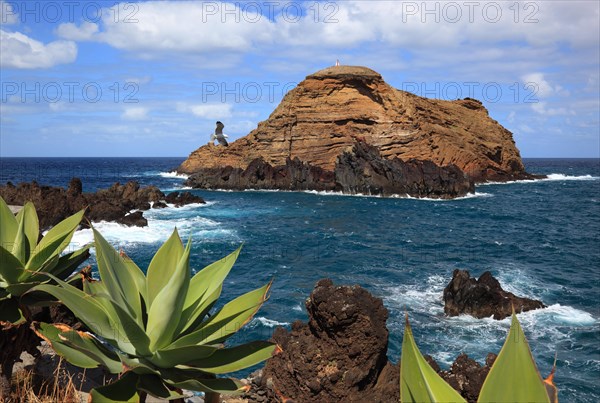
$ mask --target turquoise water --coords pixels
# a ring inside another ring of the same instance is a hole
[[[447,367],[461,351],[482,362],[487,352],[499,352],[509,326],[509,321],[479,320],[468,317],[444,318],[442,292],[455,268],[469,269],[476,276],[489,269],[509,291],[543,301],[549,308],[519,315],[540,371],[547,376],[556,352],[558,356],[556,381],[562,401],[600,401],[600,356],[600,164],[598,160],[525,160],[529,172],[552,174],[548,180],[478,186],[476,195],[454,201],[439,201],[281,192],[237,192],[193,191],[208,200],[207,205],[146,212],[150,227],[141,229],[100,222],[97,227],[113,244],[121,246],[140,266],[146,266],[155,251],[176,225],[184,238],[191,236],[194,242],[192,264],[196,270],[244,244],[243,252],[226,283],[223,296],[228,299],[275,279],[271,296],[254,320],[238,335],[238,340],[269,336],[277,324],[287,326],[296,319],[307,319],[303,303],[318,279],[329,276],[338,284],[360,284],[382,299],[390,312],[390,358],[396,362],[401,347],[403,312],[408,311],[420,349]],[[183,178],[167,173],[183,159],[4,159],[0,159],[1,182],[37,179],[41,183],[65,186],[72,175],[82,177],[86,191],[133,179],[145,184],[155,184],[166,191],[182,188]],[[77,233],[74,241],[80,244],[92,239],[86,230]]]

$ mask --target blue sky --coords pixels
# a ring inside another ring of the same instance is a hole
[[[446,99],[473,97],[482,100],[493,118],[512,131],[523,157],[600,157],[600,17],[598,1],[284,1],[259,2],[177,1],[0,1],[1,45],[0,156],[185,156],[207,141],[216,120],[222,120],[232,140],[246,135],[276,107],[285,93],[309,74],[334,64],[337,58],[342,64],[367,66],[381,73],[388,84],[426,97]]]

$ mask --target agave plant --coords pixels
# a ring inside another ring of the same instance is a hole
[[[14,364],[25,350],[34,352],[40,340],[30,329],[26,322],[32,319],[28,304],[22,297],[25,292],[40,284],[52,281],[48,274],[52,275],[61,280],[77,281],[79,276],[71,276],[77,267],[90,256],[87,247],[69,253],[63,254],[83,216],[83,211],[71,216],[55,226],[40,240],[39,225],[37,213],[32,203],[26,203],[16,216],[12,213],[2,197],[0,197],[0,401],[7,397],[10,390],[10,379]],[[49,301],[41,301],[29,300],[30,303],[35,302],[48,303]]]
[[[513,310],[511,327],[505,342],[499,354],[485,380],[479,395],[478,402],[546,402],[558,403],[557,390],[553,382],[554,368],[551,374],[546,380],[542,380],[531,354],[527,341],[516,315]],[[400,372],[400,402],[466,402],[463,398],[433,370],[423,357],[415,343],[407,316],[403,341]]]
[[[34,289],[46,292],[61,300],[94,334],[80,332],[59,324],[37,324],[36,329],[41,336],[48,340],[55,350],[72,364],[85,368],[104,367],[114,374],[121,374],[116,382],[93,390],[91,394],[92,401],[142,401],[147,393],[156,397],[172,399],[180,396],[178,390],[183,388],[212,394],[233,393],[244,390],[243,385],[237,380],[215,376],[246,368],[263,361],[278,351],[278,347],[271,342],[256,341],[232,347],[225,347],[223,342],[248,322],[266,300],[271,283],[240,296],[209,315],[221,293],[223,282],[237,259],[240,249],[191,276],[189,263],[191,243],[184,247],[175,228],[172,235],[159,249],[151,261],[145,275],[139,267],[123,253],[119,253],[94,229],[95,247],[100,281],[84,281],[83,291],[57,279],[58,285],[40,285]]]
[[[56,225],[40,240],[39,224],[36,210],[31,202],[26,203],[16,216],[11,212],[4,199],[0,198],[0,321],[16,325],[26,321],[24,305],[20,303],[20,297],[34,286],[52,281],[48,274],[63,281],[71,276],[77,267],[89,257],[89,246],[69,253],[63,254],[82,219],[84,211],[79,212]]]

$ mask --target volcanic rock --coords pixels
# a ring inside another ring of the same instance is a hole
[[[374,297],[360,286],[334,286],[331,280],[320,280],[306,302],[309,319],[308,325],[299,321],[293,323],[291,332],[279,327],[274,333],[273,338],[282,348],[282,352],[268,360],[261,381],[264,387],[269,387],[282,402],[288,399],[299,402],[333,401],[364,402],[397,402],[399,398],[399,376],[398,367],[391,364],[387,359],[388,335],[386,324],[388,313],[381,300]]]
[[[180,206],[192,203],[204,203],[203,199],[188,192],[182,193],[176,192],[166,195],[154,186],[142,187],[136,182],[132,181],[125,184],[116,183],[107,189],[99,190],[95,193],[83,193],[81,179],[73,178],[70,182],[68,189],[57,187],[41,186],[37,182],[27,183],[21,183],[16,186],[9,182],[4,186],[0,186],[0,195],[8,204],[23,205],[28,201],[33,202],[37,211],[41,230],[45,230],[82,209],[86,209],[85,217],[91,222],[112,221],[131,226],[146,226],[147,222],[141,211],[150,209],[152,203],[163,204],[167,202]]]
[[[360,141],[355,143],[352,149],[341,154],[338,158],[333,172],[303,162],[297,157],[293,160],[287,159],[285,165],[273,166],[260,157],[250,163],[246,169],[230,167],[204,169],[188,177],[186,184],[194,188],[223,189],[266,189],[336,191],[351,194],[393,195],[398,194],[418,197],[449,198],[461,196],[474,191],[473,183],[455,166],[440,167],[429,161],[410,160],[405,162],[398,158],[388,159],[382,157],[378,149]]]
[[[177,171],[189,174],[203,172],[205,187],[219,187],[211,180],[209,172],[215,172],[217,182],[221,180],[225,167],[246,171],[254,161],[261,161],[278,171],[296,158],[311,169],[319,168],[329,173],[336,171],[340,156],[354,148],[357,142],[363,142],[376,148],[383,159],[408,161],[413,159],[432,162],[440,167],[454,165],[467,174],[474,181],[523,179],[532,177],[525,170],[511,133],[490,117],[481,102],[468,98],[462,100],[448,101],[423,98],[408,92],[398,90],[388,85],[378,73],[365,67],[337,66],[327,68],[309,76],[288,93],[266,121],[261,122],[255,130],[226,147],[207,145],[195,150]],[[370,183],[367,176],[368,187],[378,185]]]
[[[453,278],[443,291],[444,304],[444,312],[449,316],[457,316],[463,314],[468,314],[477,318],[492,317],[497,320],[501,320],[511,315],[513,309],[517,313],[546,307],[541,301],[516,296],[509,292],[503,290],[498,280],[488,271],[482,274],[479,279],[472,278],[468,271],[455,269],[453,273]]]
[[[435,371],[450,385],[462,395],[469,403],[473,403],[477,402],[481,388],[497,356],[495,353],[488,353],[484,366],[480,364],[462,352],[456,359],[449,369],[445,371],[441,370],[439,366],[432,357],[426,355],[425,358]]]

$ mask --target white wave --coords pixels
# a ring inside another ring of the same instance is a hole
[[[130,227],[118,223],[105,221],[93,223],[94,227],[113,245],[120,246],[131,244],[161,243],[166,241],[176,226],[182,238],[191,237],[204,241],[219,238],[226,238],[235,237],[235,231],[220,227],[221,223],[204,217],[189,215],[195,208],[207,206],[203,204],[195,204],[176,208],[153,209],[143,212],[148,221],[148,227]],[[91,229],[84,229],[75,232],[71,244],[74,248],[93,242],[93,233]]]
[[[568,175],[557,173],[551,173],[553,174],[548,174],[546,178],[538,179],[528,179],[511,181],[501,182],[490,181],[477,184],[478,186],[493,185],[499,185],[521,183],[531,183],[553,181],[587,181],[596,180],[600,179],[600,177],[589,175],[590,174],[577,176],[573,175]]]
[[[281,322],[263,317],[256,317],[251,321],[250,325],[256,326],[260,324],[260,325],[272,328],[279,326],[287,326],[291,324],[288,322]]]
[[[482,198],[493,197],[493,194],[489,193],[477,192],[469,193],[464,196],[454,198],[450,199],[430,198],[425,197],[423,198],[415,197],[407,195],[402,196],[400,195],[395,195],[391,197],[398,198],[404,198],[414,200],[430,201],[439,202],[447,202],[477,198]]]
[[[160,172],[159,175],[160,176],[164,178],[187,179],[189,178],[189,175],[181,173],[179,173],[175,171],[171,171],[169,172]]]

